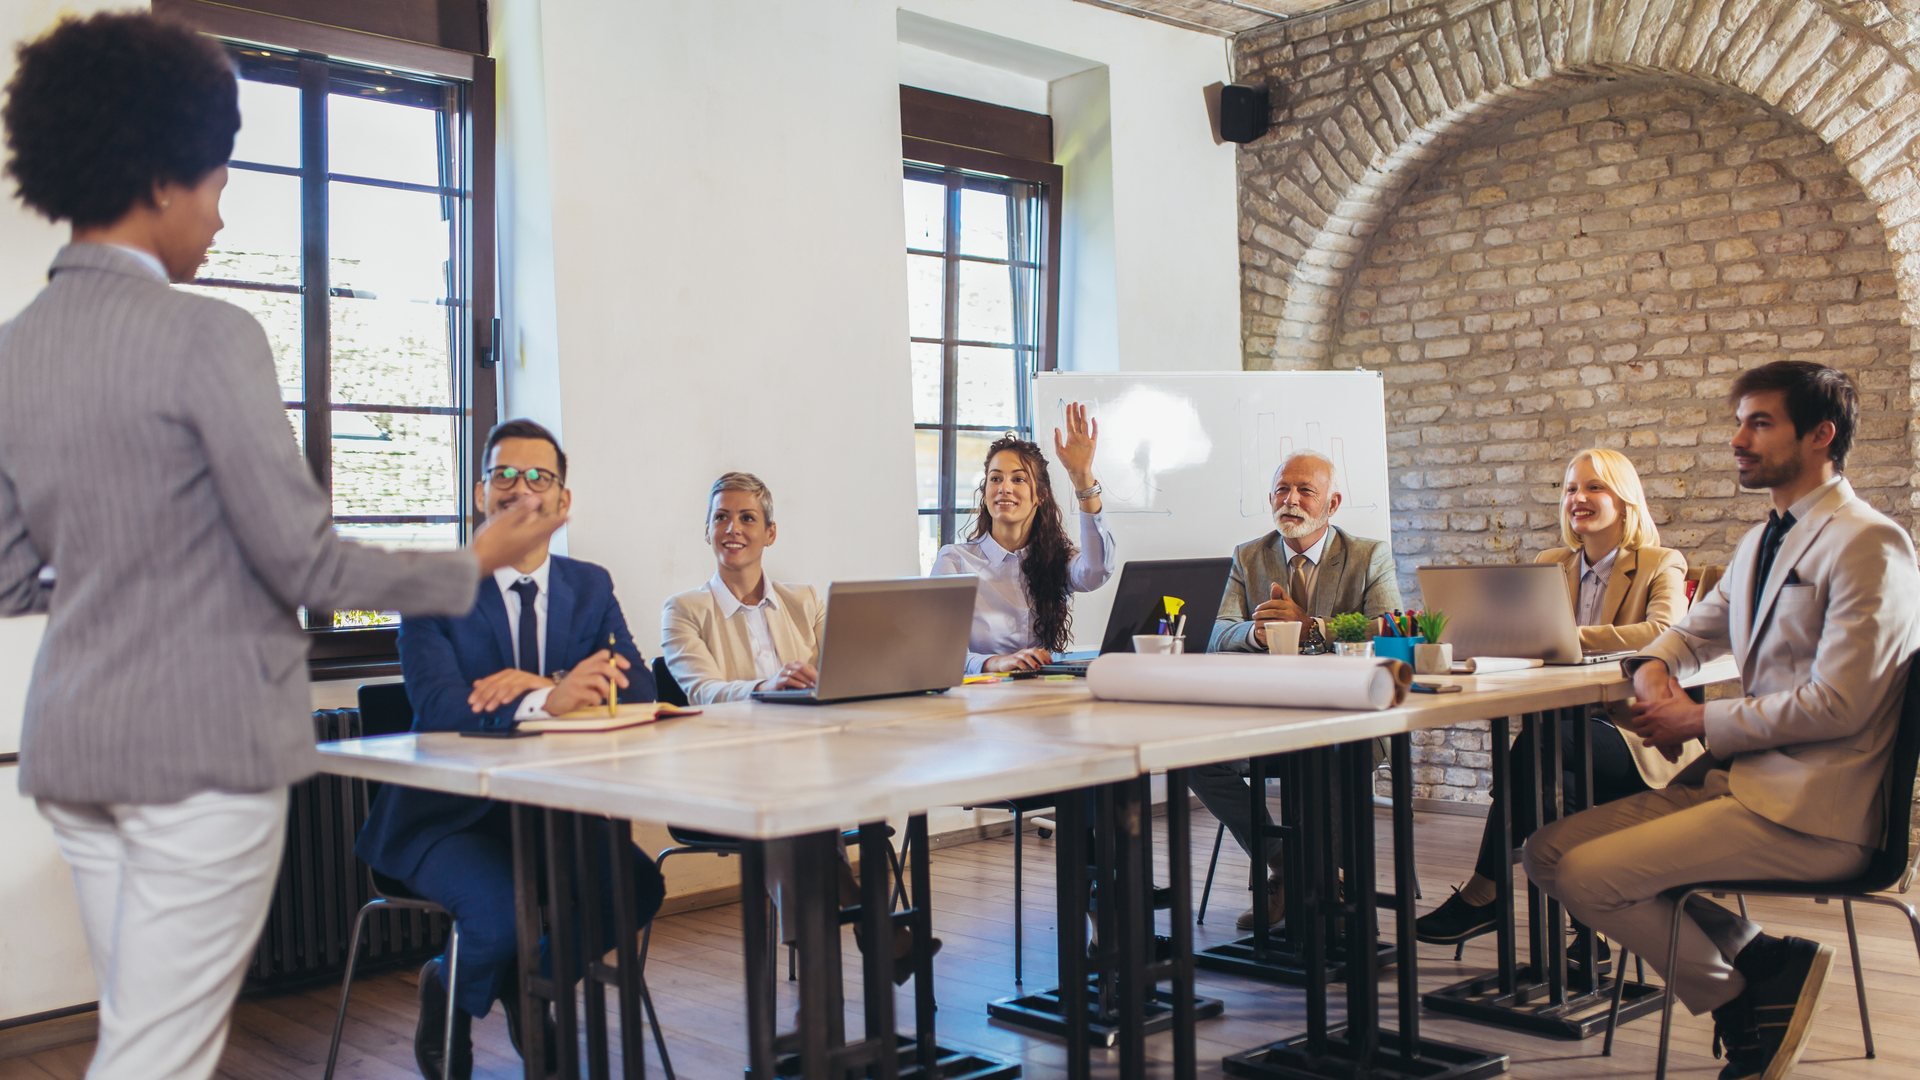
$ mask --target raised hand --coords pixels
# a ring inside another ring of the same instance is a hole
[[[1097,420],[1089,419],[1085,403],[1068,403],[1066,412],[1067,430],[1064,440],[1059,428],[1054,429],[1056,457],[1077,489],[1083,489],[1092,485],[1091,467],[1097,443],[1098,433]]]

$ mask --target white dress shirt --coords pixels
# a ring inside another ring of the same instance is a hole
[[[1603,621],[1600,615],[1601,607],[1619,551],[1617,546],[1597,564],[1588,563],[1586,553],[1582,553],[1577,623],[1580,627],[1601,625]]]
[[[738,600],[717,573],[709,580],[708,587],[716,602],[721,619],[728,620],[744,610],[746,628],[751,648],[756,677],[764,681],[776,678],[783,665],[774,645],[768,621],[768,612],[780,610],[779,602],[770,582],[763,578],[763,599],[759,604],[749,607]]]
[[[548,584],[552,564],[549,557],[530,573],[524,574],[512,566],[499,568],[493,573],[505,606],[509,637],[513,644],[515,658],[520,656],[521,646],[518,640],[521,605],[520,595],[511,588],[518,582],[530,580],[539,588],[534,602],[539,641],[535,643],[538,672],[545,673],[549,589]],[[553,687],[546,687],[530,691],[521,701],[514,720],[548,718],[544,706]]]
[[[978,574],[979,581],[966,670],[971,674],[979,673],[988,659],[1038,645],[1032,630],[1032,612],[1018,552],[1007,552],[989,535],[978,540],[946,545],[937,553],[932,574]],[[1069,568],[1070,590],[1085,593],[1101,587],[1113,574],[1117,561],[1117,545],[1101,514],[1080,513],[1080,547]]]
[[[164,282],[170,282],[170,277],[163,264],[157,256],[147,251],[127,245],[125,244],[107,244],[136,258],[152,271]]]

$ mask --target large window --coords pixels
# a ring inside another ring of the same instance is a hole
[[[469,500],[472,355],[472,214],[465,117],[470,84],[235,44],[243,121],[222,206],[226,222],[193,289],[248,308],[267,329],[290,425],[316,476],[331,494],[336,527],[344,535],[397,547],[450,548],[462,542]],[[375,612],[308,612],[313,628],[363,626],[392,620]]]
[[[1048,117],[903,87],[904,195],[920,560],[923,572],[930,569],[938,547],[966,537],[973,516],[986,448],[1008,430],[1031,438],[1031,376],[1053,367],[1061,169],[1039,157],[1051,156],[1051,129]]]

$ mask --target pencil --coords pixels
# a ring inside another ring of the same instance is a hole
[[[617,676],[617,666],[614,659],[617,654],[617,642],[614,634],[610,632],[609,637],[609,682],[607,708],[607,714],[610,718],[618,716],[617,693],[615,680]]]

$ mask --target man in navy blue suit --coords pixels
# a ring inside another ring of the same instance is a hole
[[[616,692],[621,703],[653,701],[654,685],[628,630],[605,568],[548,553],[543,540],[515,563],[481,580],[474,609],[464,617],[405,618],[398,637],[405,688],[415,714],[414,731],[445,732],[508,726],[606,702]],[[428,962],[420,973],[420,1010],[415,1039],[416,1060],[427,1080],[463,1080],[471,1074],[470,1022],[503,998],[513,1044],[521,1048],[516,998],[516,949],[509,807],[486,800],[387,785],[376,799],[355,850],[374,869],[448,909],[460,925],[453,1062],[441,1063],[448,990],[440,957]],[[540,500],[544,513],[566,514],[572,500],[565,486],[566,456],[549,430],[529,420],[511,420],[495,427],[487,441],[475,502],[489,516],[530,497]],[[650,858],[637,851],[636,893],[641,924],[652,918],[664,896],[663,880]],[[610,903],[611,873],[602,869],[602,904]],[[608,851],[603,830],[589,850]],[[594,955],[613,946],[610,935]],[[611,911],[600,923],[612,931]]]

